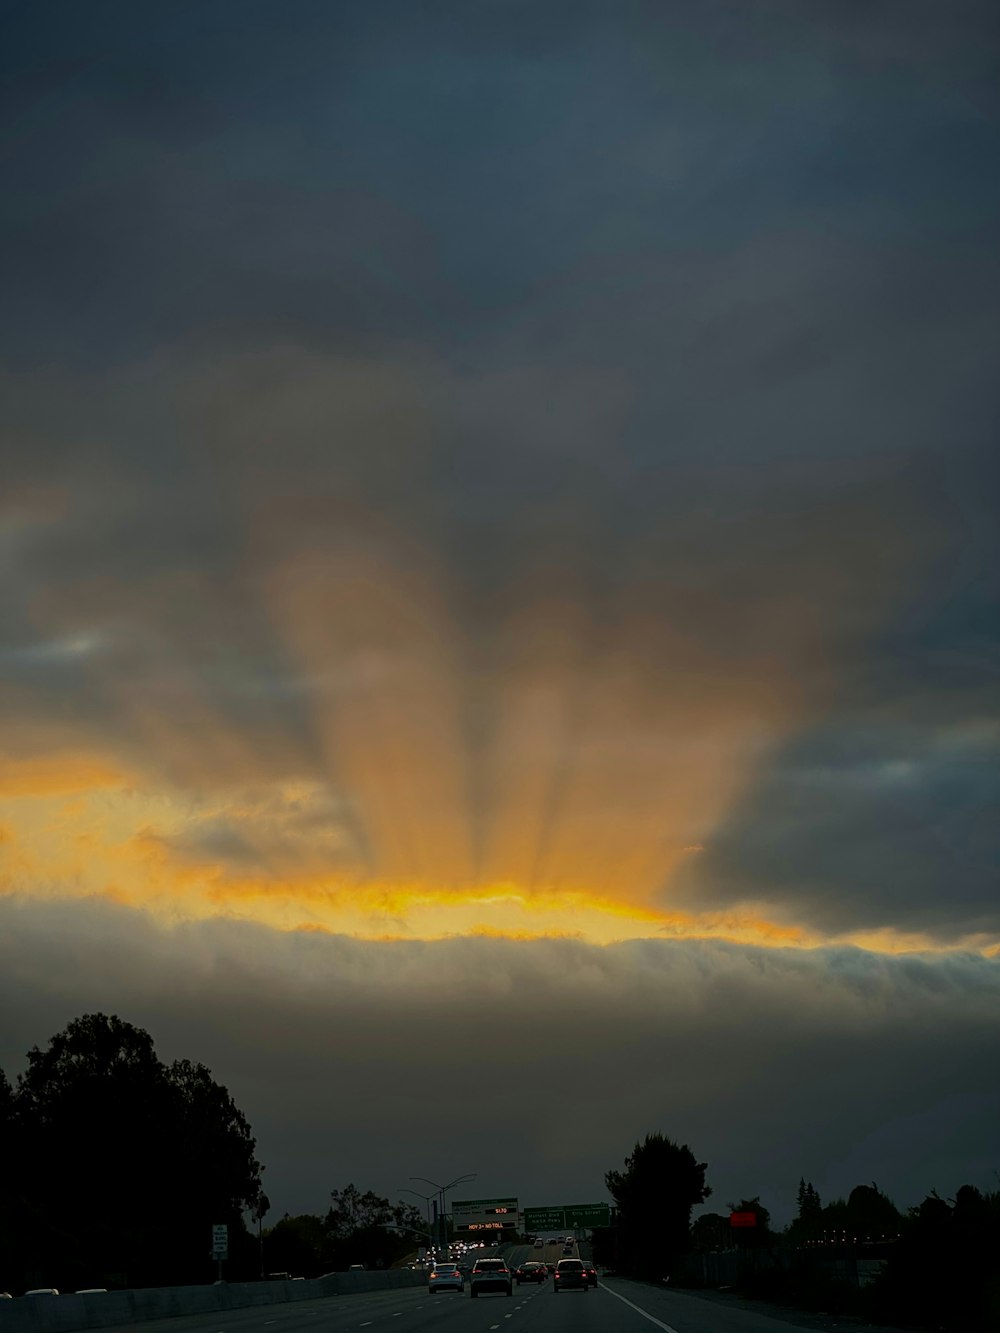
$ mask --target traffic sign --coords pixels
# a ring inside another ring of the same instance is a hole
[[[456,1231],[499,1231],[505,1228],[516,1228],[518,1223],[518,1201],[516,1196],[490,1199],[453,1201],[451,1208],[452,1222]]]
[[[228,1224],[213,1224],[212,1229],[212,1254],[214,1258],[224,1259],[228,1257]]]
[[[526,1231],[536,1233],[542,1231],[555,1231],[567,1229],[582,1229],[610,1226],[610,1204],[581,1204],[544,1208],[526,1208],[524,1212],[524,1225]]]
[[[534,1233],[542,1231],[564,1230],[566,1225],[564,1208],[525,1208],[524,1213],[524,1226],[526,1231]]]
[[[610,1206],[606,1204],[583,1204],[579,1205],[566,1206],[565,1211],[566,1227],[579,1229],[610,1226]]]

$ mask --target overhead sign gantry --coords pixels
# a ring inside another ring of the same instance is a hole
[[[457,1232],[470,1233],[497,1231],[505,1229],[516,1229],[518,1225],[518,1201],[515,1197],[475,1200],[452,1201],[451,1212],[453,1229]]]

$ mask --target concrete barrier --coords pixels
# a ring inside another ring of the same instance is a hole
[[[80,1330],[108,1328],[170,1317],[427,1285],[424,1270],[354,1271],[330,1274],[318,1279],[286,1280],[89,1293],[23,1297],[0,1302],[0,1333],[76,1333]]]

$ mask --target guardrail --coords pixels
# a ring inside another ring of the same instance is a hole
[[[414,1270],[371,1270],[330,1274],[318,1279],[283,1280],[180,1287],[22,1297],[0,1301],[0,1333],[75,1333],[79,1330],[107,1328],[172,1317],[344,1295],[426,1285],[426,1272]]]

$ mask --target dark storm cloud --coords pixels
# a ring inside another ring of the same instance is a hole
[[[998,872],[1000,865],[1000,740],[994,720],[952,729],[852,725],[843,715],[826,730],[799,738],[767,769],[743,809],[731,815],[686,876],[685,890],[699,905],[747,900],[776,905],[796,918],[833,932],[861,927],[927,931],[942,939],[982,933],[991,938],[1000,927]]]
[[[238,24],[228,6],[90,7],[85,24],[69,5],[41,25],[34,10],[22,11],[7,50],[20,75],[13,87],[9,169],[15,193],[3,250],[15,257],[7,303],[19,312],[12,355],[133,356],[199,328],[238,338],[294,328],[341,345],[391,333],[468,351],[469,339],[519,320],[555,280],[605,259],[722,256],[762,235],[843,235],[872,258],[912,247],[924,258],[946,249],[983,248],[997,195],[993,174],[978,169],[995,151],[995,91],[989,57],[997,19],[988,3],[948,11],[887,5],[858,16],[832,5],[820,16],[783,3],[749,13],[739,6],[622,5],[612,18],[599,7],[507,5],[472,15],[463,7],[319,6],[241,5]]]
[[[84,1011],[112,1011],[152,1032],[162,1058],[202,1059],[230,1089],[254,1126],[275,1209],[322,1211],[329,1191],[351,1180],[394,1197],[412,1174],[479,1171],[475,1194],[517,1193],[526,1204],[602,1197],[604,1171],[619,1166],[637,1138],[657,1128],[688,1143],[709,1163],[715,1203],[758,1192],[782,1221],[791,1214],[798,1176],[810,1177],[827,1198],[874,1179],[905,1207],[934,1187],[951,1194],[960,1183],[992,1183],[1000,1089],[997,961],[971,955],[878,957],[858,950],[763,950],[709,942],[637,942],[601,949],[570,941],[463,940],[384,945],[221,922],[158,929],[140,915],[99,903],[47,904],[7,899],[0,907],[0,1007],[6,1015],[0,1061],[9,1076],[23,1068],[25,1052]],[[525,1033],[580,1033],[587,1047],[551,1042],[542,1061]]]

